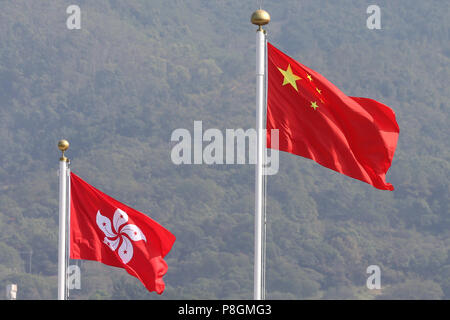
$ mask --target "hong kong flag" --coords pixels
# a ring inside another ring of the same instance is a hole
[[[159,224],[146,215],[131,208],[121,203],[88,184],[75,174],[71,173],[70,206],[70,259],[81,259],[98,261],[107,265],[123,268],[131,275],[139,279],[149,291],[156,291],[159,295],[164,291],[165,285],[163,278],[169,268],[163,259],[171,249],[176,237]]]

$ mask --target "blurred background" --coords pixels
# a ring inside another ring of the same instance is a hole
[[[0,287],[18,284],[17,299],[56,299],[57,284],[58,188],[58,139],[68,139],[72,145],[67,153],[74,173],[107,194],[143,212],[170,230],[178,239],[166,259],[169,267],[164,295],[149,293],[139,281],[122,270],[95,262],[70,260],[81,269],[81,289],[70,291],[70,299],[253,299],[254,165],[174,165],[171,160],[171,132],[180,127],[193,132],[193,120],[203,120],[203,128],[232,129],[255,127],[255,26],[250,23],[250,14],[259,7],[259,1],[223,0],[134,0],[0,1]],[[394,192],[382,191],[318,165],[312,161],[281,152],[279,174],[268,177],[266,298],[271,299],[450,299],[449,121],[450,3],[446,1],[375,1],[381,10],[381,30],[371,30],[366,27],[368,1],[265,0],[262,7],[271,14],[271,23],[267,26],[269,41],[298,61],[324,75],[347,95],[374,98],[395,110],[400,128],[398,147],[387,180],[397,188]],[[66,8],[73,3],[81,7],[81,30],[68,30]],[[381,290],[369,290],[366,285],[368,265],[379,265],[381,272]]]

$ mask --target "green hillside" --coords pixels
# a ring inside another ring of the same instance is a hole
[[[141,283],[123,270],[88,261],[70,261],[81,266],[81,290],[72,290],[70,299],[252,299],[253,291],[254,165],[174,165],[171,160],[171,133],[179,127],[193,131],[194,120],[203,120],[203,128],[231,129],[255,127],[255,26],[250,24],[250,16],[260,1],[216,0],[146,0],[0,1],[0,286],[18,282],[18,299],[56,299],[57,286],[58,188],[58,139],[69,139],[72,170],[91,184],[115,198],[149,215],[176,235],[177,241],[166,259],[169,267],[164,295],[148,293]],[[381,191],[299,157],[281,153],[279,174],[268,178],[267,221],[267,299],[450,299],[450,189],[449,89],[450,59],[449,23],[450,5],[448,1],[376,1],[381,9],[382,30],[369,30],[366,25],[368,1],[263,1],[273,21],[267,26],[269,41],[295,59],[321,73],[348,95],[372,98],[389,105],[395,112],[401,130],[397,150],[386,180],[396,186],[394,192]],[[66,29],[66,7],[76,1],[81,8],[81,30]],[[382,290],[367,290],[367,266],[378,265],[381,269]]]

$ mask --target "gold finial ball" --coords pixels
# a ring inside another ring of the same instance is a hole
[[[64,152],[65,151],[69,148],[69,142],[66,140],[60,140],[58,143],[58,147],[60,151]]]
[[[270,21],[270,16],[268,12],[264,10],[260,9],[254,12],[251,17],[251,23],[260,26],[265,25],[269,23]]]

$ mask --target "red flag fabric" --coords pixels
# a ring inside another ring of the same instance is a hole
[[[391,165],[396,147],[399,134],[399,128],[395,118],[395,113],[387,106],[377,101],[365,98],[348,97],[322,75],[294,60],[269,43],[268,48],[267,136],[267,147],[276,149],[311,159],[326,167],[351,177],[365,182],[379,189],[386,190],[394,190],[392,184],[386,182],[385,176]],[[279,129],[279,146],[272,146],[271,139],[271,129]]]
[[[165,285],[163,278],[169,268],[163,259],[171,249],[176,237],[159,224],[144,214],[119,202],[90,185],[71,172],[70,186],[70,258],[99,261],[107,265],[123,268],[131,275],[139,279],[149,291],[156,291],[159,295],[164,291]]]

